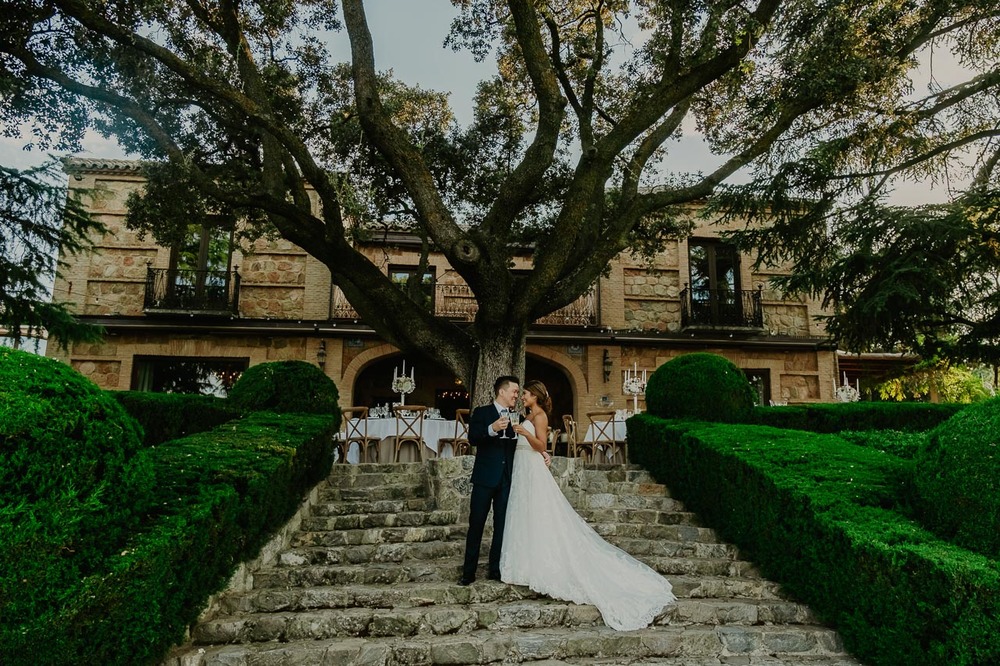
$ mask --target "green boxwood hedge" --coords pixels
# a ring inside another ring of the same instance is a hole
[[[722,355],[701,352],[683,354],[665,363],[656,369],[650,377],[645,391],[648,413],[666,418],[687,419],[718,422],[746,422],[750,417],[754,404],[753,391],[743,372]]]
[[[750,421],[755,424],[821,433],[834,433],[847,430],[861,431],[868,430],[892,430],[915,432],[930,430],[968,406],[963,404],[903,403],[875,402],[856,402],[852,403],[823,403],[777,407],[759,406],[754,408]]]
[[[126,391],[108,391],[109,395],[116,399],[142,427],[145,434],[143,441],[145,445],[150,446],[191,434],[208,430],[239,416],[239,411],[224,398],[193,394],[184,394]]]
[[[918,468],[917,483],[922,513],[928,525],[939,534],[968,548],[995,558],[1000,557],[1000,397],[970,406],[929,433],[916,458]]]
[[[1000,663],[1000,563],[944,541],[896,509],[912,492],[913,462],[847,443],[838,437],[755,426],[698,424],[668,421],[644,414],[628,419],[629,457],[670,487],[672,493],[761,567],[762,571],[840,630],[847,648],[865,663],[881,666],[976,666]]]
[[[64,363],[21,351],[0,347],[0,622],[17,623],[59,606],[61,591],[83,577],[103,569],[117,554],[116,545],[140,523],[154,485],[154,472],[143,455],[141,428],[116,401],[94,384]]]
[[[264,363],[252,366],[243,373],[229,392],[229,400],[237,408],[245,412],[263,410],[280,413],[309,413],[339,415],[339,392],[336,384],[315,365],[296,360],[287,360]]]
[[[209,596],[224,587],[239,562],[254,557],[265,542],[294,512],[309,488],[330,473],[334,421],[331,417],[257,413],[204,432],[145,449],[156,472],[155,505],[146,527],[129,540],[106,569],[85,577],[60,592],[60,604],[20,624],[0,623],[0,663],[43,665],[82,664],[150,664],[159,662],[170,647],[183,639],[186,627],[195,620]]]

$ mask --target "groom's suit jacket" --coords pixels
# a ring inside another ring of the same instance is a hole
[[[468,439],[471,445],[476,446],[476,455],[471,480],[473,484],[494,487],[510,483],[516,440],[516,435],[511,426],[503,433],[498,433],[494,436],[489,435],[488,428],[501,416],[493,403],[475,408],[470,418]],[[506,438],[501,438],[500,434],[506,434]]]

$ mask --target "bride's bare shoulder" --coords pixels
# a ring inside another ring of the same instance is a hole
[[[541,427],[548,427],[548,416],[543,410],[539,410],[531,415],[531,420],[536,429],[536,430]]]

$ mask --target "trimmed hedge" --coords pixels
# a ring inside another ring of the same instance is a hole
[[[116,557],[118,545],[140,522],[154,484],[153,470],[142,454],[141,429],[119,404],[93,383],[62,362],[0,346],[0,617],[4,624],[16,624],[58,608],[62,591],[82,578],[104,568],[108,559]]]
[[[228,399],[236,408],[245,412],[264,410],[279,413],[307,413],[340,415],[339,392],[336,384],[315,365],[297,360],[286,360],[259,364],[246,369],[229,392]]]
[[[109,391],[108,394],[115,398],[142,427],[145,434],[143,441],[145,445],[150,446],[191,434],[208,430],[239,416],[239,411],[224,398],[202,395],[128,391]]]
[[[1000,557],[1000,443],[1000,398],[995,398],[969,407],[932,431],[916,457],[918,468],[917,483],[922,513],[931,529],[961,545],[994,558]]]
[[[914,463],[847,443],[838,437],[755,426],[716,425],[673,422],[643,414],[628,420],[629,456],[670,487],[672,493],[735,544],[768,575],[838,629],[848,649],[861,660],[876,666],[940,666],[978,666],[1000,662],[1000,563],[944,541],[894,509],[911,493],[908,483]]]
[[[834,433],[847,430],[859,431],[872,430],[895,430],[909,432],[920,432],[932,429],[969,406],[963,404],[905,403],[873,402],[857,402],[853,403],[823,403],[777,407],[761,406],[754,407],[750,422],[760,425],[822,433]]]
[[[159,663],[171,646],[180,642],[210,595],[223,588],[239,562],[254,557],[270,536],[295,512],[307,490],[328,474],[332,463],[332,417],[258,413],[201,433],[144,450],[157,471],[157,518],[125,545],[107,570],[83,578],[73,587],[63,590],[61,606],[20,625],[0,624],[0,663],[43,665],[86,663],[133,665]]]
[[[698,352],[681,355],[665,363],[655,370],[648,381],[645,392],[648,412],[659,417],[736,423],[749,421],[754,404],[753,390],[742,371],[726,358],[717,354]]]

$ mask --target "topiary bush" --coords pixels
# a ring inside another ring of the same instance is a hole
[[[1000,398],[995,398],[966,408],[933,430],[916,455],[916,484],[923,518],[929,528],[965,547],[993,557],[1000,557]]]
[[[39,614],[56,602],[59,589],[101,567],[105,560],[117,554],[129,530],[135,526],[148,506],[155,473],[142,449],[142,430],[120,404],[86,378],[63,363],[28,353],[0,347],[0,598],[4,599],[4,622],[15,622]]]
[[[229,392],[228,398],[240,411],[269,411],[277,413],[313,413],[338,416],[337,424],[339,428],[339,393],[335,383],[316,366],[302,361],[290,360],[258,364],[247,369]]]
[[[749,421],[753,410],[753,390],[741,370],[724,357],[709,353],[692,353],[677,357],[659,367],[651,376],[646,387],[647,410],[650,414],[664,418],[736,423]]]

